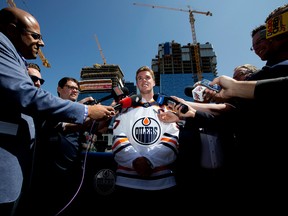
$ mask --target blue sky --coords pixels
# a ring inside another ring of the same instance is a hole
[[[51,65],[51,68],[45,68],[39,58],[34,61],[41,66],[42,76],[46,81],[42,88],[47,90],[56,95],[57,80],[65,76],[71,76],[79,80],[81,68],[98,63],[102,65],[103,61],[95,39],[95,33],[100,43],[107,64],[118,64],[124,73],[125,80],[134,82],[135,72],[140,66],[151,65],[151,59],[157,55],[158,44],[173,41],[185,45],[192,42],[192,33],[187,12],[133,5],[133,3],[156,5],[185,10],[189,9],[200,11],[211,11],[214,16],[207,16],[200,14],[194,14],[196,35],[199,43],[211,42],[217,57],[217,65],[218,75],[225,75],[232,76],[233,69],[238,65],[249,63],[261,68],[265,63],[250,50],[251,44],[251,30],[264,22],[267,15],[276,8],[287,3],[287,0],[80,0],[71,1],[65,0],[14,0],[17,7],[28,11],[36,17],[40,24],[45,46],[41,49]],[[2,0],[0,4],[1,8],[8,6],[6,0]]]

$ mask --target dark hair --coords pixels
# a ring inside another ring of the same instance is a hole
[[[33,68],[39,71],[40,73],[41,71],[40,66],[38,64],[34,63],[28,63],[27,68]]]
[[[255,34],[260,31],[265,30],[266,30],[266,24],[262,24],[254,28],[251,32],[251,36],[254,37]],[[266,36],[266,33],[265,34]]]
[[[67,83],[68,81],[72,81],[76,83],[79,89],[80,87],[78,80],[72,77],[65,77],[61,78],[58,82],[58,87],[64,88],[64,87]],[[60,96],[59,92],[57,92],[58,96]]]

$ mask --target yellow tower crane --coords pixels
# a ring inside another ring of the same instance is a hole
[[[39,47],[38,56],[39,56],[41,60],[43,65],[48,68],[52,67],[51,66],[47,59],[45,57],[40,48]],[[7,0],[7,4],[11,7],[16,7],[16,5],[14,1],[15,0]]]
[[[7,4],[11,7],[16,7],[16,3],[15,5],[14,0],[7,0]]]
[[[189,20],[191,27],[192,34],[192,38],[194,49],[195,60],[197,73],[198,80],[202,80],[202,71],[200,63],[199,45],[196,38],[195,24],[195,19],[193,13],[203,14],[207,16],[212,16],[212,14],[210,11],[204,12],[195,10],[191,10],[189,7],[189,10],[185,9],[178,8],[174,8],[163,6],[154,5],[138,3],[133,3],[133,5],[144,6],[155,8],[159,8],[173,10],[177,11],[188,12],[189,14]]]
[[[106,60],[104,56],[103,52],[100,45],[97,35],[95,34],[94,36],[99,50],[100,52],[101,58],[102,56],[103,64],[106,65]]]

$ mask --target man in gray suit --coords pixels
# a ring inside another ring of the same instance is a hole
[[[98,104],[89,106],[62,99],[40,88],[35,87],[27,71],[27,64],[26,59],[36,59],[40,47],[44,46],[43,38],[40,32],[40,27],[38,21],[29,13],[18,8],[9,7],[0,10],[0,81],[1,95],[0,132],[0,208],[1,216],[12,215],[15,211],[17,214],[17,204],[20,198],[25,191],[31,171],[30,159],[31,155],[29,145],[31,138],[27,121],[20,117],[22,113],[30,116],[35,119],[39,118],[43,119],[47,118],[62,121],[82,124],[90,118],[100,121],[109,118],[115,114],[115,109],[111,106],[105,106]]]

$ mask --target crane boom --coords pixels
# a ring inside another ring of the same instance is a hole
[[[48,68],[52,67],[51,66],[47,59],[45,57],[40,48],[39,47],[38,56],[39,56],[41,60],[43,65]],[[17,7],[14,1],[15,0],[7,0],[7,4],[11,7]]]
[[[14,0],[7,0],[7,4],[11,7],[16,7],[16,3],[15,5]]]
[[[157,8],[168,9],[177,11],[190,12],[196,13],[203,14],[207,16],[212,16],[212,13],[210,11],[204,12],[194,10],[190,10],[178,8],[173,8],[164,6],[154,5],[139,3],[133,3],[133,5],[144,6],[155,8]]]
[[[100,45],[97,35],[95,33],[94,37],[95,35],[95,38],[98,48],[100,52],[101,58],[102,56],[103,64],[106,65],[106,60],[104,56],[103,52]]]
[[[41,60],[43,65],[48,68],[52,67],[51,66],[47,59],[45,57],[43,53],[39,47],[38,56],[39,56]]]
[[[202,78],[202,72],[200,64],[200,63],[199,44],[197,43],[195,27],[195,21],[193,13],[203,14],[207,16],[212,16],[212,13],[209,11],[205,12],[193,10],[189,9],[190,10],[178,8],[173,8],[164,6],[154,5],[139,3],[133,3],[133,5],[143,6],[155,8],[159,8],[172,10],[184,12],[188,12],[189,14],[189,20],[191,28],[192,36],[192,40],[194,48],[194,52],[196,65],[196,68],[198,80],[201,80]]]

